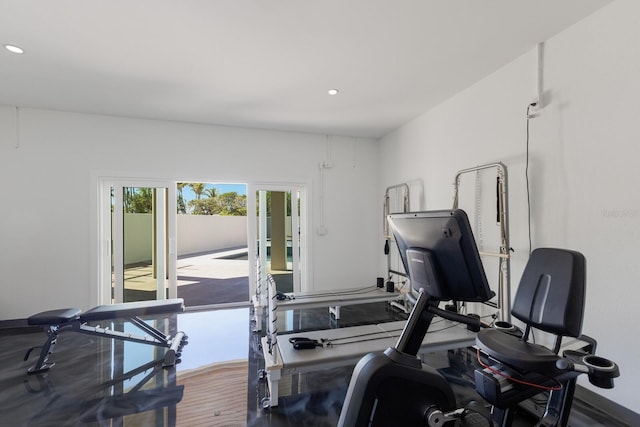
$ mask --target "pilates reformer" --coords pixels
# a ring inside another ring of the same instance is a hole
[[[46,371],[56,364],[48,360],[49,356],[53,353],[59,334],[66,332],[74,332],[108,338],[157,346],[167,348],[162,362],[165,367],[173,366],[179,357],[182,347],[187,344],[187,337],[184,332],[176,332],[173,336],[167,335],[146,323],[141,317],[175,314],[184,311],[184,301],[180,298],[176,299],[131,302],[98,306],[84,312],[76,308],[59,309],[42,312],[28,317],[29,326],[40,326],[44,328],[47,338],[41,349],[39,357],[35,365],[28,369],[29,374]],[[89,323],[118,319],[127,320],[146,335],[137,335],[107,328],[89,325]],[[27,361],[32,351],[39,347],[32,347],[26,353],[23,360]]]
[[[379,352],[392,345],[403,330],[406,321],[398,321],[340,328],[310,331],[299,334],[279,334],[277,327],[279,302],[273,281],[268,275],[271,293],[267,334],[260,339],[266,368],[258,374],[266,380],[269,394],[262,401],[263,408],[278,406],[280,380],[286,375],[293,375],[355,364],[363,356],[370,352]],[[421,354],[467,347],[474,343],[476,334],[464,326],[445,320],[442,325],[425,336],[417,354]]]
[[[262,341],[265,369],[261,376],[266,379],[269,393],[262,401],[264,408],[277,406],[280,390],[280,380],[287,375],[300,374],[356,364],[365,354],[372,352],[380,352],[395,343],[405,325],[405,321],[392,322],[304,332],[300,334],[279,335],[279,342],[270,349],[266,337]],[[453,322],[445,321],[439,328],[426,335],[418,351],[418,355],[467,347],[474,344],[476,335],[464,326]],[[296,342],[301,347],[316,342],[314,348],[296,349]]]
[[[341,307],[353,305],[383,302],[391,302],[402,298],[402,293],[383,287],[383,283],[379,277],[375,284],[359,287],[302,292],[275,292],[280,310],[290,310],[327,307],[329,315],[340,321]],[[261,293],[271,295],[270,285],[275,287],[272,277],[268,273],[263,292],[257,293],[254,299],[255,330],[260,330],[263,320],[262,313],[265,309],[270,310],[272,299],[270,295],[266,301],[262,301]]]
[[[350,288],[309,292],[287,293],[278,292],[276,297],[279,301],[278,306],[280,310],[306,309],[310,308],[327,307],[336,320],[340,320],[340,310],[341,306],[355,305],[361,304],[392,301],[399,298],[401,294],[394,291],[387,291],[376,285],[370,285],[357,288]]]
[[[390,223],[412,285],[420,294],[397,344],[381,353],[370,353],[361,359],[354,370],[337,426],[346,427],[402,425],[437,427],[454,423],[477,422],[479,416],[489,425],[511,426],[513,409],[523,401],[543,392],[548,393],[546,409],[538,425],[545,426],[566,426],[578,374],[587,373],[590,383],[602,388],[613,388],[613,378],[620,376],[616,363],[595,355],[596,341],[581,334],[584,301],[585,261],[582,255],[573,251],[544,248],[533,252],[522,276],[511,314],[527,326],[522,334],[491,328],[480,329],[482,325],[478,318],[439,309],[440,301],[485,302],[495,296],[488,285],[467,217],[463,211],[453,210],[390,215]],[[465,323],[479,330],[476,340],[479,367],[475,372],[475,389],[487,403],[472,402],[459,408],[452,388],[442,374],[415,357],[435,315]],[[529,341],[532,327],[557,336],[553,349]],[[573,337],[587,344],[578,350],[568,350],[561,354],[562,337]]]

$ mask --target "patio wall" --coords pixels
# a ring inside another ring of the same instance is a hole
[[[247,246],[247,216],[240,216],[177,215],[177,244],[178,256],[227,248]],[[152,214],[125,214],[125,244],[127,249],[125,253],[125,265],[133,264],[151,260],[152,246]]]
[[[241,216],[177,215],[177,243],[178,256],[182,255],[228,248],[247,246],[247,216]]]

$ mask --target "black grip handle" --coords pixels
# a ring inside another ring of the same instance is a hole
[[[293,348],[297,350],[312,349],[319,345],[318,341],[313,340],[309,340],[307,341],[297,341],[293,343]]]
[[[481,322],[479,317],[460,314],[455,312],[440,309],[440,308],[431,306],[427,309],[431,312],[445,319],[466,324],[475,329],[476,330],[480,330]]]

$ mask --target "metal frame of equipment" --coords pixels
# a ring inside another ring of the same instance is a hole
[[[511,248],[509,242],[508,205],[508,176],[506,167],[502,162],[497,162],[478,166],[458,171],[455,177],[454,184],[454,198],[453,209],[457,209],[459,200],[460,182],[463,175],[488,169],[495,169],[497,182],[497,217],[500,228],[500,238],[499,247],[497,252],[492,252],[480,251],[481,256],[497,257],[499,261],[498,284],[498,303],[489,302],[485,303],[491,306],[495,306],[500,312],[500,320],[511,322],[511,315],[510,268]]]

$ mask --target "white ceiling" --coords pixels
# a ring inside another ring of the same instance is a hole
[[[483,78],[612,0],[185,0],[0,0],[0,44],[16,44],[26,51],[20,56],[0,48],[0,104],[132,117],[364,137],[380,137]],[[329,97],[327,89],[338,88],[341,94]]]

